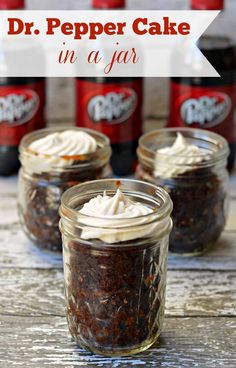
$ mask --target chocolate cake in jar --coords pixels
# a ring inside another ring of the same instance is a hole
[[[169,128],[154,131],[145,135],[140,139],[138,151],[139,163],[135,174],[139,179],[162,186],[167,190],[172,199],[174,207],[173,214],[173,230],[170,236],[170,252],[186,255],[199,255],[207,251],[219,238],[225,226],[228,209],[227,182],[228,184],[227,160],[229,149],[227,142],[223,137],[215,133],[198,129],[184,128],[175,129]]]
[[[171,217],[172,203],[169,196],[163,189],[147,183],[131,180],[123,180],[117,181],[113,179],[90,182],[73,187],[64,193],[60,210],[61,219],[60,228],[62,232],[67,320],[70,332],[76,342],[84,348],[96,353],[109,356],[122,356],[133,354],[147,349],[156,341],[161,332],[163,321],[164,313],[166,278],[166,267],[168,250],[169,236],[172,226]]]
[[[59,216],[58,212],[62,195],[64,191],[73,186],[86,181],[111,177],[112,174],[109,162],[111,151],[109,140],[105,135],[87,129],[77,128],[66,129],[62,128],[60,129],[44,129],[27,135],[22,141],[20,147],[20,160],[22,164],[19,181],[19,213],[22,226],[25,232],[30,239],[39,246],[50,250],[61,251],[62,247],[61,237],[58,225],[59,221]]]

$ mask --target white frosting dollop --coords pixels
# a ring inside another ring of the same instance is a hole
[[[50,171],[54,167],[61,167],[61,168],[72,165],[75,160],[75,156],[84,155],[92,153],[96,151],[97,147],[97,142],[92,136],[87,133],[82,131],[70,130],[66,130],[66,131],[54,133],[48,135],[33,142],[29,146],[29,150],[35,155],[30,155],[30,157],[27,161],[27,166],[34,172],[46,172]]]
[[[127,197],[118,189],[116,193],[113,197],[108,196],[105,191],[103,195],[99,195],[85,204],[79,212],[79,214],[84,215],[80,218],[80,222],[84,225],[81,235],[81,239],[99,239],[110,244],[131,240],[139,238],[150,237],[168,227],[170,219],[164,223],[155,222],[156,216],[153,209],[139,202],[134,202]]]
[[[205,149],[189,143],[183,136],[181,133],[177,133],[177,138],[172,146],[168,146],[158,150],[156,153],[155,164],[155,168],[154,173],[155,177],[160,177],[171,178],[192,170],[194,166],[204,161],[211,159],[211,155],[209,151]]]

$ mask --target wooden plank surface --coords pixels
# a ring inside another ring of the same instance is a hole
[[[0,250],[1,254],[0,261],[0,267],[41,268],[62,268],[62,259],[60,254],[41,251],[33,244],[29,241],[23,233],[20,227],[17,211],[17,177],[6,179],[0,179],[0,211],[3,215],[0,218]],[[169,269],[194,269],[217,270],[235,270],[236,266],[236,175],[230,179],[230,189],[231,195],[229,215],[225,230],[220,239],[210,251],[202,257],[195,257],[185,258],[181,256],[169,255]]]
[[[0,268],[44,268],[62,268],[62,255],[58,253],[54,253],[41,250],[30,241],[28,239],[22,231],[19,224],[14,224],[13,226],[4,224],[6,225],[0,225]],[[190,269],[221,270],[236,270],[236,233],[224,232],[221,238],[209,252],[201,257],[183,257],[170,254],[169,256],[168,265],[169,270],[174,269]]]
[[[166,316],[236,316],[236,295],[235,291],[236,281],[236,272],[188,271],[169,271],[167,281]],[[0,309],[0,313],[6,315],[36,316],[45,315],[49,315],[64,316],[64,310],[63,275],[62,270],[12,269],[2,269],[0,272],[0,286],[1,290]]]
[[[60,367],[71,368],[78,366],[118,368],[132,367],[136,368],[143,367],[188,368],[195,367],[212,368],[225,367],[234,368],[236,364],[235,344],[236,334],[236,270],[236,177],[232,177],[230,183],[231,200],[230,215],[224,234],[213,249],[204,256],[187,258],[169,255],[169,269],[167,281],[166,315],[164,331],[158,345],[146,352],[133,357],[118,359],[112,359],[96,356],[76,347],[69,336],[64,315],[62,256],[54,253],[41,251],[25,237],[20,227],[16,209],[17,197],[16,178],[0,180],[0,285],[1,289],[0,300],[0,368],[6,368],[18,366],[37,368],[47,367],[54,368]]]
[[[62,268],[62,254],[42,251],[30,241],[27,238],[21,229],[19,224],[9,225],[5,224],[0,226],[0,268],[7,268],[11,267],[22,268]],[[187,257],[187,258],[170,254],[169,256],[168,265],[169,270],[174,269],[187,269],[224,270],[236,270],[236,232],[224,232],[221,238],[209,252],[201,257]]]
[[[1,368],[8,368],[18,366],[34,368],[43,367],[57,368],[58,367],[71,368],[80,366],[94,368],[100,367],[113,368],[140,367],[152,368],[156,367],[187,368],[195,367],[202,368],[236,368],[236,354],[234,342],[236,331],[235,320],[228,318],[184,318],[180,319],[166,318],[163,331],[159,343],[149,350],[134,357],[120,358],[109,358],[93,355],[77,347],[68,334],[65,318],[55,317],[25,318],[0,316],[1,333],[0,338],[0,362]]]
[[[22,231],[19,224],[12,227],[6,225],[2,227],[0,225],[0,268],[30,268],[57,268],[62,269],[62,255],[59,253],[44,251],[41,250],[30,241]]]

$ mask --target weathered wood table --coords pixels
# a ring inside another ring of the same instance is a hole
[[[231,189],[230,217],[224,233],[219,242],[209,253],[202,257],[185,259],[174,256],[169,256],[169,266],[167,292],[166,315],[164,330],[160,340],[152,349],[134,357],[111,359],[93,355],[77,347],[69,336],[64,312],[62,256],[40,251],[26,239],[20,228],[16,209],[17,195],[17,178],[0,179],[0,348],[0,368],[9,368],[17,366],[38,368],[45,367],[62,367],[71,368],[79,366],[116,368],[131,367],[203,367],[210,368],[219,367],[236,368],[236,221],[236,177],[232,177],[230,185]]]

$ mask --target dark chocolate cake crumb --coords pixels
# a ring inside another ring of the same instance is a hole
[[[221,234],[224,228],[226,220],[227,194],[224,185],[225,178],[221,179],[211,168],[196,168],[192,170],[173,178],[155,178],[149,168],[139,165],[137,172],[138,178],[142,180],[149,181],[157,185],[161,185],[169,194],[173,202],[174,208],[172,213],[172,217],[174,226],[170,236],[170,251],[175,253],[186,254],[202,253],[214,244]]]
[[[137,246],[131,241],[123,247],[121,243],[101,249],[97,249],[92,246],[79,242],[69,241],[65,246],[65,264],[67,307],[67,315],[70,331],[75,340],[83,346],[93,350],[111,354],[119,349],[128,351],[149,340],[153,342],[160,331],[164,308],[167,241],[163,245],[163,240],[158,243],[148,239],[144,239],[141,246]]]

